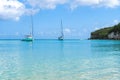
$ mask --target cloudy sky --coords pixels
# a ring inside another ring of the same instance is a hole
[[[61,18],[63,22],[64,32],[65,38],[78,39],[85,39],[90,37],[90,32],[104,27],[108,27],[117,24],[120,20],[120,0],[0,0],[0,25],[1,29],[0,30],[0,34],[1,38],[22,38],[25,34],[29,34],[31,26],[31,17],[29,16],[33,15],[34,27],[34,32],[35,38],[45,39],[56,38],[60,35],[60,24]]]

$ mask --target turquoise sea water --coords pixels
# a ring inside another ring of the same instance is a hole
[[[17,40],[0,40],[0,80],[120,80],[120,41],[108,40],[66,40],[62,41],[54,40],[36,40],[32,43],[33,42],[24,42]]]

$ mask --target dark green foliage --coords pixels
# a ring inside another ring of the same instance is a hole
[[[120,33],[120,22],[119,24],[112,27],[113,29],[110,30],[109,33],[113,32],[118,33]]]
[[[91,39],[108,39],[108,34],[112,32],[116,33],[120,33],[120,22],[119,24],[112,27],[105,28],[95,31],[91,33]]]

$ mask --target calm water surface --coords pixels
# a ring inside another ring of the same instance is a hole
[[[54,40],[36,40],[32,43],[33,42],[24,42],[17,40],[0,40],[0,80],[120,80],[120,41],[108,40],[91,40],[93,41],[87,40],[66,40],[62,41]]]

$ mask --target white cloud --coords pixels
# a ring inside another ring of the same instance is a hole
[[[71,9],[78,8],[76,7],[83,6],[92,6],[97,7],[95,6],[99,7],[97,6],[102,7],[108,7],[112,8],[116,7],[120,5],[120,0],[27,0],[28,2],[32,7],[36,7],[42,9],[52,9],[56,8],[56,6],[61,4],[62,5],[63,4],[70,5]]]
[[[25,5],[17,0],[0,0],[0,18],[3,19],[10,19],[19,20],[19,17],[23,15],[25,10]]]
[[[38,11],[39,13],[39,9],[25,9],[24,13],[25,11],[25,15],[33,15],[37,13]]]
[[[120,0],[99,0],[99,5],[111,8],[116,8],[114,7],[120,6]]]
[[[32,14],[38,13],[37,12],[41,9],[54,9],[59,5],[65,5],[70,6],[71,9],[78,8],[76,7],[83,6],[87,6],[102,7],[107,7],[112,8],[120,6],[120,0],[21,0],[23,2],[20,2],[20,0],[4,0],[0,0],[0,19],[10,19],[19,20],[20,16],[27,14],[31,14],[30,13],[32,9]]]
[[[94,30],[96,30],[101,29],[99,27],[95,27]]]
[[[71,3],[71,8],[73,9],[80,6],[97,6],[104,7],[102,6],[112,8],[119,6],[120,6],[120,0],[73,0]]]
[[[119,22],[120,21],[116,19],[112,22],[115,24],[118,24]]]
[[[71,30],[69,28],[65,28],[64,31],[66,33],[71,33]]]
[[[72,10],[73,9],[81,5],[82,5],[85,6],[83,5],[90,6],[99,4],[99,0],[73,0],[71,3],[70,1],[71,5]]]
[[[31,6],[32,5],[34,7],[39,7],[41,9],[52,9],[56,8],[57,5],[66,3],[68,1],[66,0],[27,0]]]

